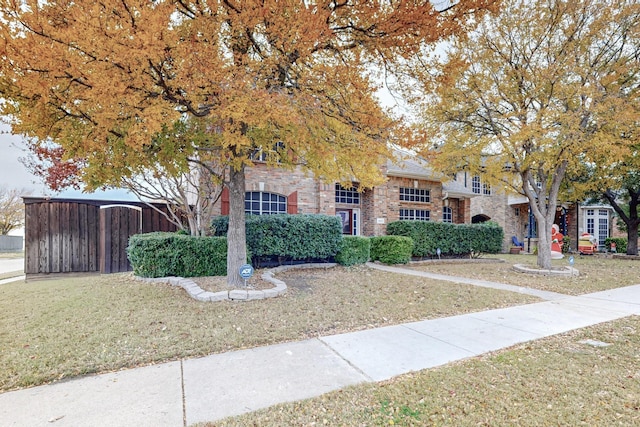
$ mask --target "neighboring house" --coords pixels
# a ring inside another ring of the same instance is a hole
[[[532,252],[537,245],[538,239],[538,228],[537,223],[529,208],[528,199],[524,196],[502,192],[481,191],[480,197],[473,198],[471,204],[472,222],[494,221],[504,228],[505,238],[503,245],[503,250],[508,251],[514,236],[523,243],[525,251]],[[570,249],[574,251],[577,249],[577,243],[580,235],[585,232],[595,236],[598,241],[598,250],[604,250],[606,238],[615,235],[619,235],[613,216],[613,208],[607,205],[591,205],[575,203],[560,203],[557,208],[554,223],[558,225],[561,232],[569,242]]]
[[[326,184],[298,168],[292,171],[270,167],[258,159],[254,166],[246,169],[246,187],[245,212],[251,214],[272,214],[279,213],[302,214],[322,214],[339,216],[342,221],[344,234],[373,236],[386,234],[386,223],[399,220],[417,220],[462,223],[471,223],[470,200],[474,195],[469,185],[457,176],[453,179],[446,180],[429,169],[425,160],[398,152],[398,158],[383,165],[382,170],[387,179],[385,184],[358,193],[356,181],[351,187],[343,187],[336,183]],[[229,207],[228,190],[224,189],[216,213],[228,215]]]

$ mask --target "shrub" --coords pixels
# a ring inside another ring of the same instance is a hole
[[[412,255],[416,257],[436,256],[438,247],[443,255],[453,256],[466,255],[472,253],[496,253],[501,251],[504,234],[502,228],[495,223],[489,222],[482,224],[457,224],[422,221],[408,221],[404,220],[392,222],[387,225],[387,234],[410,237],[415,243]]]
[[[226,239],[222,237],[195,237],[177,233],[156,232],[130,236],[127,254],[136,275],[143,277],[155,277],[178,276],[182,277],[215,276],[226,275],[226,262],[227,246]]]
[[[605,244],[607,251],[611,251],[611,242],[615,243],[616,247],[616,252],[626,254],[627,250],[627,238],[613,238],[609,237],[611,238],[607,238],[606,237]]]
[[[402,236],[377,236],[370,238],[371,242],[371,257],[372,261],[379,261],[386,264],[405,264],[410,261],[415,242],[410,237]]]
[[[348,266],[365,263],[370,260],[371,242],[369,238],[360,236],[344,236],[339,250],[335,257],[336,262],[342,265]]]
[[[310,214],[289,215],[284,213],[279,215],[247,216],[246,221],[246,235],[248,251],[255,257],[267,257],[274,256],[283,257],[295,260],[316,259],[327,259],[335,256],[340,248],[342,240],[342,226],[339,218],[334,216]],[[212,222],[216,235],[221,236],[226,235],[228,228],[228,217],[215,217]]]

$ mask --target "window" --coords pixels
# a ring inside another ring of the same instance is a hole
[[[400,187],[400,201],[421,202],[425,203],[430,201],[430,190],[426,189],[410,188],[406,188]]]
[[[587,215],[586,222],[586,232],[594,236],[595,236],[595,220],[594,218],[595,214],[595,210],[593,209],[588,209],[587,212],[586,217]]]
[[[450,223],[452,223],[452,209],[449,207],[443,207],[443,222]]]
[[[473,176],[472,181],[472,190],[474,194],[481,194],[481,188],[480,177],[476,175],[477,176]]]
[[[245,192],[245,213],[248,214],[260,215],[273,214],[278,214],[287,213],[287,198],[278,194],[263,192]]]
[[[430,221],[430,210],[400,209],[399,212],[399,220],[411,220]]]
[[[360,194],[354,187],[348,188],[344,188],[337,183],[335,186],[335,202],[338,203],[360,205]]]
[[[477,175],[472,177],[472,192],[475,194],[491,195],[491,188],[489,184],[483,183],[480,177],[480,176]]]
[[[284,148],[284,143],[280,141],[275,144],[271,150],[265,150],[261,147],[255,149],[253,153],[249,156],[252,161],[265,162],[269,160],[276,160],[279,162],[280,153]]]

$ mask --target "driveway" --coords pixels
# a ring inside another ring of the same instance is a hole
[[[0,274],[9,272],[22,271],[24,270],[24,258],[6,259],[0,258]]]

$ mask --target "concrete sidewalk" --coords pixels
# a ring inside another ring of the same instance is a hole
[[[399,325],[215,355],[83,378],[0,394],[0,418],[2,426],[183,426],[249,412],[279,403],[313,397],[357,383],[384,380],[404,373],[433,367],[532,340],[640,313],[640,285],[573,297],[555,298],[551,301]]]

